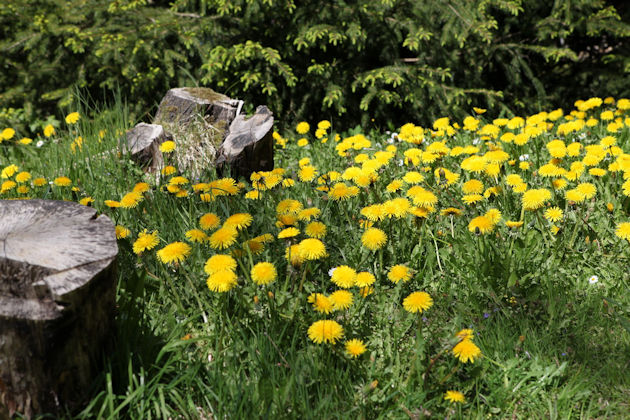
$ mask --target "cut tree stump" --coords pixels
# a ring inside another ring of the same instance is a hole
[[[170,89],[161,101],[154,119],[154,122],[158,124],[173,123],[186,124],[196,117],[200,116],[204,117],[208,116],[212,118],[211,124],[222,120],[228,126],[239,113],[244,101],[232,99],[209,88],[187,87]]]
[[[9,417],[18,412],[29,418],[38,413],[58,413],[66,409],[76,410],[84,401],[95,377],[100,372],[103,353],[109,345],[113,325],[115,298],[115,260],[118,250],[113,223],[107,216],[97,216],[95,209],[69,202],[45,200],[0,201],[0,419]]]
[[[168,140],[172,140],[172,136],[166,133],[161,125],[153,124],[139,123],[132,129],[126,132],[127,146],[132,159],[142,166],[146,167],[151,171],[160,170],[163,166],[163,157],[159,148],[161,143]]]

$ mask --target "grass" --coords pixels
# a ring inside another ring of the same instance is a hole
[[[50,181],[62,175],[70,178],[75,189],[47,183],[41,187],[5,184],[1,198],[94,199],[92,205],[131,233],[120,241],[115,349],[106,356],[102,374],[95,379],[90,401],[80,413],[66,413],[67,418],[426,418],[620,418],[628,412],[628,309],[628,241],[617,235],[620,223],[630,221],[630,203],[624,184],[630,171],[628,110],[619,110],[620,125],[615,132],[604,120],[572,130],[565,123],[599,117],[603,108],[615,110],[615,105],[588,106],[568,119],[537,115],[524,127],[496,126],[499,138],[480,139],[493,121],[484,119],[476,130],[458,130],[446,122],[444,137],[411,125],[402,128],[398,141],[383,133],[342,132],[336,142],[334,128],[325,129],[323,135],[286,133],[276,136],[276,167],[285,168],[284,174],[262,174],[266,184],[289,179],[296,185],[266,189],[263,182],[243,183],[236,194],[223,195],[207,186],[217,177],[211,170],[174,189],[170,180],[187,172],[157,178],[138,169],[118,142],[130,126],[124,106],[80,110],[80,120],[26,146],[15,142],[21,133],[0,143],[0,168],[15,164],[19,170],[2,181],[13,180],[21,170]],[[323,240],[328,256],[290,265],[286,258],[286,246],[302,242],[307,223],[277,214],[277,205],[285,199],[295,199],[305,208],[317,207],[327,231]],[[343,265],[372,273],[376,280],[371,289],[351,287],[353,301],[349,308],[328,313],[317,311],[308,299],[314,292],[328,296],[340,288],[331,281],[329,269]],[[210,211],[224,220],[239,212],[253,215],[252,224],[238,232],[238,241],[224,250],[213,249],[211,241],[192,243],[184,233],[199,226],[199,218]],[[203,265],[217,252],[236,256],[238,283],[226,293],[209,291]],[[437,202],[396,213],[405,204],[388,201],[403,197],[412,184],[403,182],[401,191],[387,191],[387,185],[413,171],[423,176],[418,184],[435,196]],[[591,147],[553,161],[566,173],[544,179],[540,168],[561,153],[546,146],[553,138],[593,146],[612,135],[618,148]],[[386,202],[389,215],[372,223],[388,236],[385,245],[372,251],[360,242],[370,214],[364,207]],[[320,345],[309,339],[308,328],[320,319],[334,320],[344,328],[344,338]],[[507,174],[519,174],[528,190],[547,188],[552,194],[539,210],[525,210],[519,185],[508,185]],[[465,364],[453,355],[457,331],[472,328],[472,340],[483,355]],[[468,155],[485,156],[498,147],[507,153],[495,173],[486,160],[477,172],[461,168]],[[178,263],[162,263],[155,252],[175,240],[188,243],[192,250]],[[109,208],[104,200],[119,200],[140,181],[151,185],[134,208]],[[251,267],[264,260],[273,263],[279,276],[265,287],[252,282]],[[401,302],[414,291],[428,292],[434,304],[420,313],[407,313]],[[142,230],[158,231],[159,245],[136,255],[132,246]],[[478,204],[464,205],[462,188],[469,179],[479,179],[484,185]],[[575,203],[566,198],[566,191],[586,182],[596,186],[595,195]],[[505,132],[523,133],[536,127],[538,117],[545,127],[521,145],[499,139]],[[367,351],[355,358],[346,353],[343,342],[352,338],[362,339]],[[410,281],[391,281],[387,275],[395,264],[405,265],[412,273]],[[544,218],[544,210],[552,205],[563,209],[563,218],[554,224]],[[575,178],[570,171],[572,162],[598,160]],[[295,238],[277,239],[279,231],[294,223],[301,233]],[[451,403],[443,398],[449,389],[464,393],[465,403]],[[477,233],[470,223],[477,216],[495,220]],[[269,232],[273,241],[243,247],[243,243]],[[454,149],[474,144],[478,147],[458,156]],[[357,189],[333,188],[346,174],[345,184]],[[441,209],[457,208],[461,214],[443,215]],[[594,166],[608,171],[601,176],[588,172]],[[505,221],[523,221],[522,227],[509,228]],[[247,199],[257,185],[261,199]],[[568,184],[563,188],[551,182],[561,178]],[[519,162],[528,153],[529,170]],[[318,174],[308,181],[309,168],[315,168]],[[298,146],[298,138],[307,138],[308,145]],[[368,170],[377,158],[383,164]],[[460,177],[447,183],[450,173]],[[596,274],[598,283],[588,282]]]

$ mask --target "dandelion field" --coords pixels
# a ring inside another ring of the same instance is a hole
[[[159,174],[146,174],[131,161],[120,144],[124,131],[133,125],[121,104],[107,110],[83,109],[70,113],[63,124],[48,127],[33,140],[7,126],[0,134],[1,199],[40,198],[70,200],[94,207],[114,220],[119,244],[116,341],[85,410],[68,418],[424,418],[617,418],[627,416],[630,381],[627,377],[630,315],[630,99],[593,98],[576,102],[574,110],[553,110],[526,117],[499,117],[477,107],[462,122],[438,117],[430,128],[407,124],[396,133],[354,130],[337,134],[333,121],[302,122],[289,132],[274,133],[276,169],[244,180],[217,177],[210,169],[196,179],[174,167],[177,142],[162,145],[166,166]]]

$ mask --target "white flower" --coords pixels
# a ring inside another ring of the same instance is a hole
[[[43,140],[39,140],[36,144],[36,147],[39,148],[43,146],[44,145],[44,141]]]
[[[524,155],[519,156],[519,160],[522,161],[523,161],[529,160],[529,155],[527,154],[522,154]]]
[[[404,162],[401,158],[398,163],[398,166],[403,166],[404,164]]]
[[[329,275],[331,278],[334,272],[337,268],[338,267],[335,267],[331,268],[328,272]]]
[[[472,144],[475,145],[476,145],[480,144],[481,140],[480,138],[476,138],[472,140]]]
[[[589,284],[596,284],[598,281],[598,276],[596,275],[592,275],[588,280]]]

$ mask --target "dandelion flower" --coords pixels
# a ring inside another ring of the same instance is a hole
[[[147,250],[151,250],[153,248],[157,245],[159,241],[157,237],[158,232],[156,231],[151,233],[147,233],[146,229],[139,234],[136,240],[133,245],[133,251],[135,254],[139,254]]]
[[[314,207],[302,210],[297,214],[298,220],[305,221],[309,221],[313,218],[317,217],[321,214],[321,210],[318,208]]]
[[[467,339],[472,340],[474,335],[474,333],[473,329],[463,329],[461,330],[455,334],[455,337],[459,338],[459,340],[463,340]]]
[[[574,203],[579,203],[583,202],[586,198],[586,196],[576,188],[572,189],[565,192],[565,198],[569,201],[576,202]]]
[[[104,200],[104,204],[108,207],[112,208],[116,208],[120,207],[120,203],[119,201],[111,200]]]
[[[366,351],[366,347],[362,340],[358,339],[353,339],[346,341],[345,346],[346,354],[352,358],[356,358],[362,354]]]
[[[174,151],[176,147],[176,145],[174,141],[168,140],[160,144],[159,149],[162,153],[170,153]]]
[[[27,181],[31,179],[31,174],[28,172],[19,172],[15,177],[15,181],[19,183],[22,183]]]
[[[482,195],[478,194],[469,194],[463,196],[462,199],[463,202],[468,205],[471,205],[483,200],[484,198]]]
[[[469,362],[474,363],[475,358],[481,357],[481,350],[474,344],[472,340],[468,339],[465,339],[461,341],[452,349],[454,356],[458,358],[460,362],[465,363]]]
[[[232,215],[226,219],[223,225],[225,227],[232,227],[238,230],[241,230],[245,228],[250,226],[254,218],[248,213],[238,213],[233,215]]]
[[[128,209],[131,208],[135,208],[138,204],[143,198],[142,194],[138,192],[133,192],[133,191],[124,195],[120,201],[120,207]]]
[[[190,229],[192,230],[188,230],[185,234],[186,238],[192,242],[201,243],[205,242],[209,239],[205,232],[199,229]]]
[[[300,232],[297,228],[293,227],[288,227],[290,228],[286,228],[279,232],[278,237],[280,239],[285,239],[297,236]]]
[[[204,266],[204,270],[206,274],[211,275],[219,271],[225,271],[223,270],[234,271],[237,266],[237,262],[232,256],[223,254],[215,254],[207,260]]]
[[[465,398],[464,394],[458,391],[449,390],[444,394],[444,399],[452,403],[463,403],[465,402]]]
[[[50,124],[49,124],[44,128],[43,133],[46,138],[51,137],[54,133],[55,135],[55,128]]]
[[[183,242],[176,241],[167,245],[161,249],[157,251],[157,256],[160,261],[164,263],[169,264],[174,262],[177,263],[181,262],[189,255],[191,251],[191,247],[187,244]]]
[[[484,186],[482,182],[478,180],[474,179],[473,179],[466,182],[462,185],[462,190],[464,194],[481,194],[484,190]]]
[[[237,283],[237,275],[233,271],[229,270],[221,270],[214,273],[208,277],[206,284],[209,289],[214,292],[226,292],[232,289]]]
[[[116,239],[122,239],[126,238],[130,234],[130,230],[120,225],[116,225],[115,228]]]
[[[309,132],[310,128],[310,125],[306,122],[300,122],[299,124],[298,122],[296,129],[297,133],[303,135]]]
[[[331,281],[340,287],[345,288],[349,288],[355,285],[355,282],[357,274],[354,269],[345,265],[341,265],[343,266],[336,267],[331,277]]]
[[[299,214],[303,207],[302,203],[296,200],[292,199],[286,199],[281,201],[280,201],[276,207],[276,212],[278,215],[289,214]]]
[[[327,229],[325,224],[321,222],[315,221],[317,222],[312,222],[308,224],[305,228],[305,233],[310,237],[319,239],[323,238],[326,234]]]
[[[268,262],[260,262],[255,265],[251,270],[251,277],[254,282],[258,285],[265,285],[269,284],[275,280],[277,276],[277,271],[273,264]]]
[[[317,175],[317,169],[312,166],[308,165],[303,167],[298,171],[298,176],[301,182],[309,182],[313,180]]]
[[[199,224],[202,229],[206,230],[210,230],[215,228],[219,226],[220,222],[220,219],[216,214],[212,213],[205,213],[199,220]]]
[[[488,233],[492,231],[495,225],[488,217],[484,216],[478,216],[473,219],[469,222],[468,229],[471,232],[475,233],[480,232],[478,233],[484,234]]]
[[[361,241],[363,246],[373,251],[377,250],[383,247],[387,240],[387,235],[381,229],[375,228],[369,228],[362,234]]]
[[[285,257],[286,259],[292,266],[297,267],[301,264],[303,260],[300,254],[299,247],[298,243],[290,246],[286,247],[285,253]]]
[[[214,232],[209,238],[210,246],[215,249],[224,249],[229,247],[235,243],[238,233],[236,229],[230,226],[226,226],[219,229]]]
[[[333,309],[333,305],[330,299],[326,296],[320,293],[312,293],[307,299],[308,302],[312,304],[313,309],[321,313],[329,314]]]
[[[522,197],[522,205],[525,210],[535,210],[543,206],[545,202],[551,199],[551,192],[546,189],[532,189],[525,192]]]
[[[554,223],[562,219],[563,217],[563,210],[558,207],[550,207],[544,211],[544,217],[549,221]]]
[[[69,177],[62,176],[54,179],[53,183],[57,186],[64,187],[70,186],[72,183],[72,182]]]
[[[69,114],[65,117],[66,124],[74,124],[79,120],[80,116],[81,115],[77,112],[72,112]]]
[[[335,321],[331,320],[320,320],[313,323],[308,330],[308,336],[315,344],[328,343],[335,344],[335,342],[343,337],[344,332],[342,326]]]
[[[401,264],[391,267],[387,275],[389,280],[394,283],[398,283],[400,281],[406,282],[410,280],[412,276],[412,270],[406,266]]]
[[[302,240],[299,244],[298,250],[301,259],[306,260],[316,260],[325,257],[327,254],[325,246],[319,239],[311,238]]]
[[[355,280],[355,285],[358,287],[364,287],[372,285],[375,281],[375,279],[374,275],[368,272],[359,272],[356,277]]]
[[[420,313],[428,309],[433,305],[433,301],[431,297],[428,293],[424,292],[414,292],[409,295],[403,300],[403,306],[408,312],[413,313]]]
[[[623,222],[618,224],[615,233],[616,236],[622,239],[624,239],[630,241],[630,222]]]
[[[575,189],[584,195],[586,199],[590,199],[594,197],[596,193],[597,190],[595,186],[591,183],[581,183],[577,185]]]
[[[343,310],[348,309],[352,305],[353,301],[353,296],[351,292],[346,290],[337,290],[330,295],[329,298],[332,303],[334,310]]]

